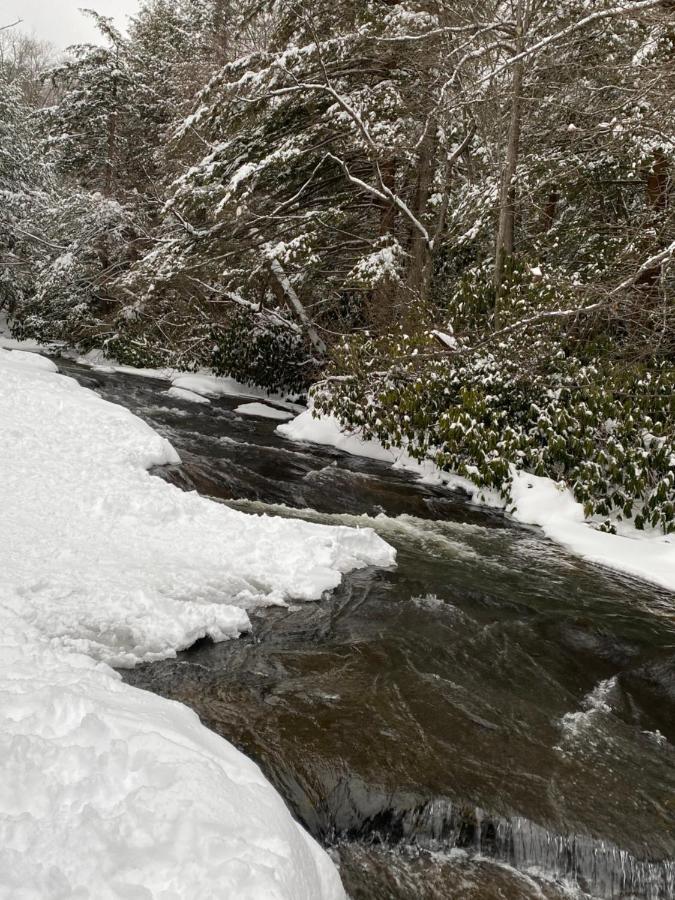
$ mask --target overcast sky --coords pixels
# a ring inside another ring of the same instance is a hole
[[[104,15],[114,17],[117,25],[124,27],[127,15],[136,11],[138,7],[138,0],[0,0],[0,26],[19,19],[23,20],[21,28],[27,32],[49,41],[60,50],[73,43],[92,41],[96,34],[89,20],[78,11],[82,8],[92,8]]]

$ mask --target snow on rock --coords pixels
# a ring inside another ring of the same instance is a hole
[[[278,409],[263,403],[255,402],[239,405],[235,410],[236,413],[248,416],[285,421],[294,418],[294,413]]]
[[[247,515],[176,488],[148,474],[148,467],[180,462],[172,446],[128,410],[105,401],[68,378],[30,368],[3,352],[0,358],[0,523],[5,539],[0,541],[3,602],[57,645],[89,654],[97,659],[123,666],[166,657],[207,635],[216,640],[234,637],[250,628],[246,608],[316,598],[338,585],[344,572],[370,564],[388,566],[394,562],[394,551],[370,529],[333,528],[279,518]]]
[[[620,523],[621,533],[614,535],[598,531],[584,517],[583,508],[574,498],[570,490],[548,478],[539,477],[512,468],[512,515],[519,523],[540,526],[547,536],[573,553],[590,561],[650,582],[670,590],[675,590],[675,535],[666,536],[658,532],[641,532],[626,523]],[[496,492],[482,489],[461,476],[441,471],[429,460],[419,463],[404,450],[386,449],[376,440],[364,440],[357,434],[346,429],[332,416],[314,417],[311,408],[289,422],[278,426],[277,432],[291,440],[330,445],[347,453],[390,463],[393,467],[413,471],[426,483],[443,485],[465,491],[475,503],[496,508],[504,508],[505,502]]]
[[[183,900],[192,896],[201,900],[345,900],[339,877],[328,856],[291,818],[282,800],[255,765],[225,741],[203,727],[196,715],[181,705],[123,684],[111,669],[85,656],[56,649],[22,620],[8,613],[0,604],[0,754],[3,776],[0,788],[0,896],[20,900],[47,898]]]
[[[177,387],[171,387],[166,393],[166,395],[183,401],[192,402],[204,405],[210,405],[210,401],[208,398],[189,390]]]
[[[312,409],[307,409],[291,421],[277,427],[276,432],[290,440],[329,445],[349,454],[383,461],[394,465],[402,451],[386,450],[377,440],[364,440],[357,434],[344,428],[336,417],[330,416],[315,417]]]
[[[183,374],[175,375],[172,379],[173,388],[184,389],[206,397],[226,396],[260,398],[264,399],[267,395],[264,389],[245,385],[233,378],[225,376],[220,377],[205,373],[197,373],[195,374]]]

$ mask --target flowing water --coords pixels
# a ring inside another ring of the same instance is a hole
[[[296,816],[332,852],[352,900],[507,900],[577,896],[663,900],[675,897],[675,598],[670,594],[577,560],[546,540],[537,530],[514,527],[501,515],[470,506],[461,495],[422,485],[411,476],[325,448],[294,444],[274,434],[275,423],[236,415],[231,397],[201,407],[165,396],[166,384],[128,375],[98,373],[64,361],[63,370],[146,419],[175,445],[184,463],[156,473],[183,488],[198,491],[244,511],[374,528],[399,551],[397,569],[357,571],[321,602],[255,612],[251,636],[216,645],[204,641],[173,659],[123,673],[128,682],[186,703],[212,728],[257,761]]]

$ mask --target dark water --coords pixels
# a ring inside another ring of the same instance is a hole
[[[672,595],[579,561],[545,540],[537,531],[512,527],[502,516],[471,507],[462,496],[423,486],[405,474],[325,448],[295,445],[273,434],[276,423],[236,416],[231,398],[202,407],[165,397],[166,384],[131,376],[102,374],[64,363],[62,368],[109,399],[130,407],[174,443],[184,464],[158,473],[184,488],[196,489],[246,511],[301,517],[321,522],[372,526],[399,551],[397,570],[356,572],[323,602],[256,613],[250,637],[224,644],[201,643],[177,658],[123,673],[128,682],[187,703],[213,728],[257,761],[299,819],[334,855],[352,900],[508,900],[588,894],[600,898],[675,899],[675,603]]]

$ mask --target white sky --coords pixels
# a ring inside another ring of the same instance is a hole
[[[57,50],[61,50],[70,44],[91,41],[95,38],[95,32],[88,18],[79,13],[80,8],[92,8],[104,15],[114,17],[117,25],[124,28],[127,16],[138,9],[138,0],[0,0],[0,26],[22,18],[21,29],[53,44]]]

